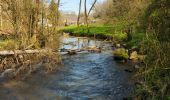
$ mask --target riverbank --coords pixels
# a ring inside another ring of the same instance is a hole
[[[113,53],[118,59],[121,58],[122,60],[122,56],[123,54],[123,59],[133,59],[137,60],[142,58],[143,59],[143,55],[146,55],[140,50],[142,47],[144,52],[145,50],[145,44],[147,43],[145,34],[144,33],[135,31],[135,30],[130,33],[129,32],[129,37],[127,33],[123,32],[124,29],[125,31],[125,26],[120,24],[116,25],[110,26],[104,25],[99,25],[93,26],[95,25],[90,25],[88,29],[86,26],[79,26],[81,27],[73,26],[69,26],[65,27],[60,30],[62,32],[64,32],[64,34],[68,34],[73,36],[77,36],[90,37],[100,39],[106,39],[112,42],[113,47],[116,47],[114,48],[119,50],[115,50],[117,51]],[[126,52],[122,52],[122,49],[124,51]],[[139,53],[139,58],[138,56]],[[142,57],[141,56],[142,54]]]
[[[70,33],[70,35],[77,36],[96,37],[94,38],[101,39],[113,39],[113,38],[121,40],[126,39],[126,37],[127,37],[125,33],[121,32],[121,29],[125,26],[117,26],[119,25],[115,26],[101,25],[91,25],[87,28],[86,26],[82,25],[80,27],[74,26],[68,26],[60,29],[61,32]]]
[[[120,43],[121,42],[126,41],[123,43],[126,43],[129,48],[134,47],[132,48],[137,47],[139,47],[142,43],[146,42],[145,36],[146,37],[144,33],[142,32],[133,31],[131,34],[131,40],[127,41],[126,42],[127,36],[128,35],[124,32],[123,32],[127,27],[127,25],[118,24],[116,25],[90,25],[88,29],[87,28],[87,27],[82,25],[79,27],[78,27],[75,25],[71,26],[67,26],[60,29],[59,31],[61,32],[68,33],[73,36],[90,37],[96,38],[99,39],[105,39]]]

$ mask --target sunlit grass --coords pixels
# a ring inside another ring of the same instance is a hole
[[[60,29],[60,31],[73,34],[75,36],[89,36],[87,37],[100,36],[101,38],[104,37],[108,37],[115,38],[117,40],[122,40],[126,38],[126,34],[123,32],[122,31],[124,27],[124,25],[103,25],[97,24],[94,24],[90,25],[88,28],[84,25],[80,25],[82,26],[78,27],[75,25],[65,27]]]

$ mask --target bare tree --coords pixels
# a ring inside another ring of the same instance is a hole
[[[80,0],[79,5],[79,11],[77,21],[77,26],[79,27],[80,16],[81,12],[81,8],[82,0]]]
[[[96,3],[97,1],[98,0],[94,0],[94,1],[87,15],[89,16]]]
[[[52,34],[50,33],[55,33],[57,32],[53,30],[53,26],[51,27],[46,27],[49,23],[50,18],[47,17],[47,15],[51,12],[47,12],[49,11],[49,5],[45,2],[48,0],[0,0],[0,7],[2,7],[2,12],[0,9],[0,19],[3,17],[4,22],[4,29],[8,29],[10,33],[13,33],[19,41],[19,49],[24,49],[28,47],[26,46],[29,46],[37,48],[47,46],[43,44],[47,44],[44,42],[48,42],[49,39],[48,38],[51,36],[51,40],[50,38],[51,42],[53,40],[53,36],[50,35]],[[55,10],[52,12],[55,12],[55,16],[53,16],[52,22],[54,22],[54,20],[53,20],[55,17],[55,23],[54,27],[56,27],[58,8],[57,6],[59,6],[60,0],[58,0],[58,5],[56,2]],[[2,25],[2,20],[0,20],[0,29]],[[3,16],[2,15],[1,13],[3,13]]]
[[[84,10],[85,18],[85,22],[88,30],[89,32],[89,27],[88,29],[89,25],[88,20],[90,13],[95,5],[97,1],[98,0],[94,0],[94,1],[91,7],[90,8],[90,9],[87,14],[87,1],[85,0],[84,3]]]
[[[84,0],[84,12],[85,18],[85,22],[87,26],[88,29],[88,21],[87,8],[87,2],[88,1]]]
[[[59,23],[59,10],[60,4],[60,0],[58,0],[57,5],[57,26]]]

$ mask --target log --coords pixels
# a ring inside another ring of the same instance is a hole
[[[49,49],[43,49],[39,50],[37,49],[35,50],[8,50],[0,51],[0,56],[6,56],[13,55],[17,54],[15,55],[22,54],[30,54],[39,53],[43,53],[44,51],[44,53],[49,51],[53,51]]]

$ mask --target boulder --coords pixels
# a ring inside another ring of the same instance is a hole
[[[19,61],[22,62],[24,61],[24,59],[23,55],[18,55]]]
[[[68,53],[69,55],[73,55],[77,54],[77,51],[75,50],[69,50]]]
[[[127,73],[132,73],[133,71],[133,69],[126,69],[123,71],[129,72]]]
[[[129,59],[135,61],[139,60],[138,59],[138,55],[137,51],[133,51],[130,55]]]
[[[127,60],[129,58],[128,53],[128,51],[127,50],[123,48],[118,48],[120,49],[117,49],[113,51],[114,59],[117,60]]]
[[[67,52],[68,50],[64,48],[62,48],[61,47],[60,52]]]
[[[120,44],[116,44],[116,48],[120,48],[122,46]]]

